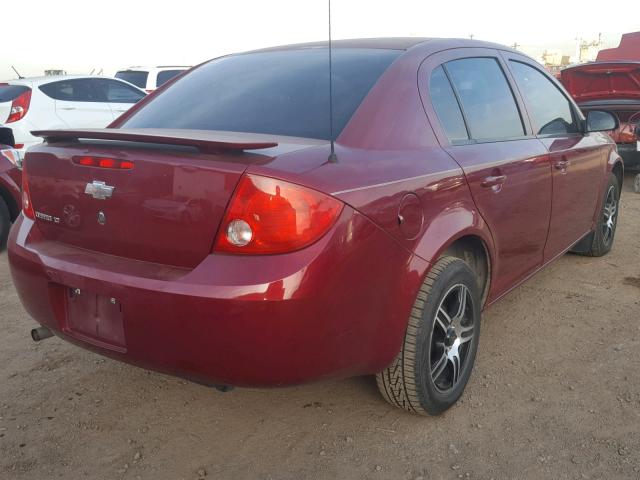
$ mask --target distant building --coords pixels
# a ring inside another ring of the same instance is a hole
[[[597,41],[588,42],[584,40],[579,40],[578,47],[577,57],[578,63],[582,63],[591,62],[595,61],[599,51],[602,45],[602,37],[600,33]]]
[[[45,76],[51,76],[66,75],[67,73],[66,71],[62,70],[53,69],[49,69],[44,71]]]

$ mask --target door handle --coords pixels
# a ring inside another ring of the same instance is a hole
[[[563,171],[566,171],[570,164],[569,160],[563,157],[563,159],[561,160],[556,161],[554,164],[555,169]]]
[[[61,110],[68,110],[66,111],[72,110],[76,110],[76,108],[74,107],[60,107]]]
[[[481,185],[482,187],[486,188],[490,188],[494,187],[501,186],[503,185],[506,179],[506,175],[493,175],[487,177],[482,180]]]

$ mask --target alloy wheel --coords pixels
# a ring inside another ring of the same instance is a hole
[[[615,229],[616,219],[618,204],[616,196],[616,190],[613,185],[609,187],[606,195],[603,216],[602,232],[603,236],[603,243],[608,246],[612,240]]]
[[[443,297],[438,308],[431,338],[430,373],[432,381],[438,391],[442,393],[448,392],[457,386],[462,374],[468,363],[470,346],[475,334],[475,324],[473,310],[473,299],[467,286],[460,283],[450,288]]]

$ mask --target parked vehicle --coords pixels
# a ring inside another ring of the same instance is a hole
[[[11,225],[19,215],[21,207],[21,194],[20,190],[21,180],[21,173],[20,169],[22,164],[21,158],[19,152],[13,148],[14,142],[13,134],[11,128],[0,127],[0,252],[4,250]]]
[[[115,78],[121,79],[133,84],[149,93],[153,91],[168,81],[191,67],[183,66],[169,66],[147,67],[131,67],[125,70],[121,70],[116,73]]]
[[[562,83],[578,104],[582,111],[586,113],[595,109],[606,109],[613,112],[619,118],[619,127],[610,134],[617,144],[618,150],[624,161],[625,167],[631,170],[640,170],[639,134],[640,120],[640,61],[615,61],[613,62],[595,62],[575,66],[562,70],[561,75]]]
[[[30,146],[41,142],[41,139],[30,134],[33,130],[54,128],[105,127],[147,94],[143,91],[125,81],[97,76],[47,76],[36,78],[27,78],[0,83],[0,122],[12,128],[16,143],[16,148],[22,153]]]
[[[107,356],[211,385],[240,386],[279,386],[335,377],[375,374],[383,396],[392,404],[419,414],[443,412],[461,396],[472,370],[480,337],[480,312],[569,249],[597,257],[612,249],[624,165],[606,131],[617,127],[613,114],[592,109],[585,119],[564,89],[533,60],[504,46],[476,41],[409,38],[334,41],[331,103],[327,44],[295,45],[225,57],[203,64],[135,106],[108,129],[37,132],[47,142],[28,151],[25,164],[23,214],[10,234],[9,259],[14,282],[26,310],[44,327],[34,330],[37,339],[54,334]]]

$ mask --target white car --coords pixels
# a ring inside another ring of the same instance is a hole
[[[30,146],[42,142],[40,138],[32,136],[30,132],[34,130],[66,128],[104,128],[146,95],[144,91],[122,80],[95,76],[47,76],[43,77],[19,79],[0,83],[0,124],[12,129],[17,149],[22,153]]]
[[[184,66],[169,66],[147,67],[136,66],[123,70],[118,71],[115,75],[116,78],[126,81],[144,90],[149,93],[156,89],[169,80],[192,67]]]

